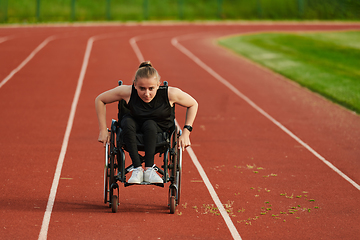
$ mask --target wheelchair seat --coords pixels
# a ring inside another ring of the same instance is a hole
[[[170,147],[170,138],[172,133],[175,129],[175,124],[169,131],[165,131],[163,132],[157,133],[156,144],[156,149],[155,153],[163,152],[166,148]],[[124,141],[121,127],[117,128],[117,135],[116,133],[117,138],[117,142],[119,147],[123,147],[126,151],[128,151]],[[144,147],[143,134],[141,133],[137,133],[136,136],[138,151],[144,151]]]

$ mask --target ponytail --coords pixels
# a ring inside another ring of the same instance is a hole
[[[139,78],[150,78],[156,76],[157,76],[159,82],[160,80],[160,76],[155,68],[154,69],[150,61],[144,61],[146,62],[142,62],[139,67],[135,74],[134,80],[134,84]]]

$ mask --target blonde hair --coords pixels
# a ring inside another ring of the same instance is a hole
[[[135,74],[134,80],[134,84],[140,78],[151,78],[155,76],[156,76],[159,82],[160,82],[160,76],[155,68],[154,69],[150,61],[144,61],[146,62],[142,62],[139,67]]]

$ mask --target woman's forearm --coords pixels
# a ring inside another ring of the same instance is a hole
[[[198,104],[195,100],[195,103],[193,105],[188,108],[187,108],[185,121],[185,125],[189,125],[192,126],[194,122],[197,112],[198,108]]]
[[[107,131],[106,118],[106,105],[98,98],[96,98],[95,103],[95,107],[97,115],[99,127],[100,132],[101,131]]]

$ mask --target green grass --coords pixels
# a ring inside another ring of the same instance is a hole
[[[22,23],[45,22],[82,21],[105,21],[109,20],[122,21],[167,20],[185,20],[189,21],[198,20],[218,20],[222,19],[233,20],[243,19],[250,20],[258,19],[275,20],[312,20],[316,19],[331,20],[360,20],[360,2],[357,0],[286,0],[254,0],[250,1],[238,0],[130,0],[15,0],[0,0],[0,23]],[[36,5],[39,1],[40,5]]]
[[[297,82],[301,85],[306,87],[351,110],[360,114],[360,31],[350,31],[346,32],[310,33],[298,33],[294,34],[284,33],[269,33],[237,36],[219,40],[219,44],[260,64]]]

